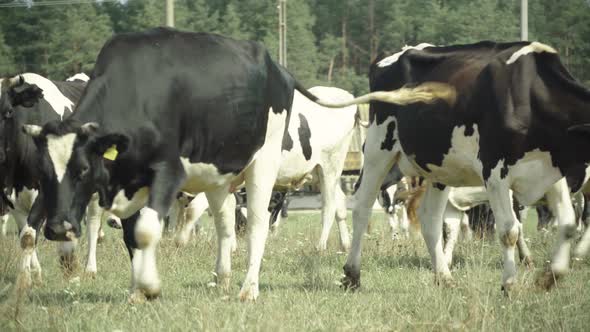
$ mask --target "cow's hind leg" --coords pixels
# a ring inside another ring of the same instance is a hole
[[[464,212],[461,211],[455,208],[452,204],[448,203],[444,213],[443,225],[445,233],[445,237],[444,248],[443,250],[447,264],[450,268],[452,264],[454,248],[457,242],[461,228],[461,223],[463,218]]]
[[[563,178],[555,183],[547,193],[546,196],[549,208],[558,221],[558,242],[553,255],[550,267],[537,281],[539,285],[545,288],[551,288],[558,279],[566,275],[569,269],[569,263],[571,246],[576,233],[575,215],[572,204],[569,190],[565,178]]]
[[[505,295],[510,296],[510,291],[516,280],[516,272],[515,252],[520,230],[520,224],[513,209],[512,194],[507,183],[503,181],[488,181],[486,188],[488,193],[490,205],[496,221],[496,227],[499,239],[502,247],[503,255],[503,264],[504,268],[502,278],[502,289]]]
[[[449,262],[443,250],[443,215],[448,201],[449,187],[442,188],[436,185],[429,185],[427,188],[418,211],[418,217],[420,221],[421,231],[424,238],[430,254],[435,278],[435,284],[453,285],[453,281],[449,269]],[[451,249],[450,255],[453,254]]]
[[[175,244],[180,247],[186,246],[194,233],[196,228],[199,226],[200,218],[209,206],[208,201],[204,193],[198,193],[186,207],[182,206],[178,200],[177,200],[176,204],[178,204],[177,213],[177,223],[175,231]]]
[[[343,269],[345,274],[341,281],[343,288],[354,290],[360,287],[360,270],[362,243],[362,239],[367,229],[368,222],[372,211],[372,207],[377,197],[382,182],[387,173],[395,161],[395,154],[384,154],[382,150],[377,150],[370,153],[365,152],[365,162],[355,196],[355,204],[353,212],[353,228],[352,245],[347,257],[346,263]],[[366,145],[365,150],[371,148]]]
[[[218,247],[216,267],[216,283],[224,290],[228,291],[231,274],[231,253],[235,238],[235,212],[236,202],[234,194],[228,194],[228,188],[225,187],[206,193],[210,210],[214,217],[218,241]]]
[[[346,221],[348,213],[346,202],[346,196],[342,190],[339,183],[338,183],[336,187],[335,195],[336,203],[336,220],[339,232],[341,249],[345,252],[349,251],[351,243],[350,237]]]
[[[336,209],[339,202],[336,202],[336,191],[339,190],[339,178],[337,174],[333,174],[329,164],[326,169],[322,166],[318,171],[320,180],[322,199],[322,209],[321,213],[322,227],[321,233],[317,249],[323,251],[327,249],[327,244],[330,231],[333,224],[336,213]],[[342,248],[347,252],[348,248]],[[338,195],[339,200],[343,198]],[[345,245],[342,242],[341,245]]]
[[[272,190],[278,171],[280,158],[274,156],[266,159],[263,151],[260,155],[246,171],[246,189],[248,194],[247,207],[248,259],[249,262],[247,274],[238,297],[243,301],[255,301],[259,293],[259,273],[269,229],[269,217],[268,206],[271,196]]]

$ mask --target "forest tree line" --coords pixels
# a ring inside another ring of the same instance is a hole
[[[414,45],[424,42],[439,45],[470,43],[482,40],[513,41],[520,39],[520,0],[287,0],[287,35],[288,69],[306,85],[332,85],[344,88],[356,94],[366,92],[368,88],[367,72],[370,63],[380,52],[395,53],[405,45]],[[164,0],[130,0],[119,2],[98,2],[93,4],[49,5],[36,5],[34,0],[19,0],[34,4],[29,7],[8,8],[0,7],[0,76],[24,72],[34,72],[59,80],[81,71],[90,72],[98,52],[107,39],[116,33],[141,30],[165,24]],[[277,0],[175,0],[175,24],[178,29],[219,33],[241,39],[252,39],[264,43],[274,58],[278,56],[278,25]],[[590,0],[534,0],[529,2],[529,40],[537,40],[555,47],[572,74],[586,84],[590,84]],[[0,5],[14,2],[16,0],[0,0]]]

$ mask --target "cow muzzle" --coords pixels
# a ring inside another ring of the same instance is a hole
[[[45,227],[44,234],[47,239],[53,241],[71,241],[76,239],[80,237],[80,228],[73,224],[67,221],[63,221],[59,222],[48,222]]]

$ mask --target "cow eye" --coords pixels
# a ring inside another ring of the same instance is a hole
[[[86,166],[81,167],[78,178],[81,180],[81,179],[85,178],[89,171],[89,166],[85,165]]]

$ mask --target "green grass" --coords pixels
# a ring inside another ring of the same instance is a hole
[[[292,213],[277,235],[269,237],[261,274],[260,298],[256,303],[241,303],[237,296],[246,268],[245,240],[240,238],[238,251],[233,257],[233,274],[230,294],[207,286],[213,276],[216,243],[212,223],[206,219],[203,233],[186,248],[176,248],[171,237],[163,237],[158,254],[158,265],[163,283],[162,299],[139,305],[126,304],[130,279],[130,266],[120,231],[106,228],[107,236],[98,251],[98,276],[94,278],[85,277],[79,267],[73,281],[65,280],[58,266],[55,245],[47,241],[40,241],[40,260],[43,267],[44,284],[31,290],[23,302],[18,322],[14,319],[15,298],[13,292],[18,254],[16,237],[0,239],[0,330],[101,331],[211,330],[246,331],[385,330],[413,330],[428,331],[451,330],[490,330],[494,331],[521,330],[588,330],[590,314],[590,263],[577,261],[572,273],[551,292],[541,291],[534,286],[535,276],[549,256],[555,236],[536,233],[533,215],[525,225],[537,268],[534,272],[520,266],[518,282],[510,299],[503,297],[500,291],[501,261],[498,240],[461,242],[457,245],[453,273],[458,287],[446,288],[434,286],[429,257],[422,239],[391,241],[383,214],[373,216],[372,234],[366,236],[364,243],[361,290],[354,293],[344,292],[337,285],[346,256],[337,252],[337,233],[333,232],[327,253],[317,253],[314,248],[320,230],[319,213]],[[82,241],[82,254],[87,245]]]

